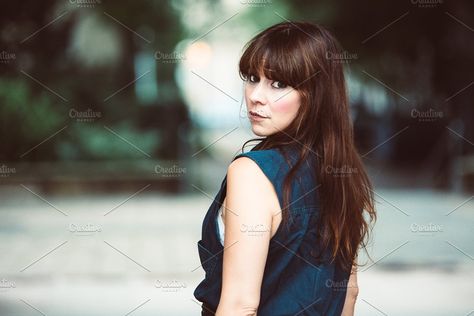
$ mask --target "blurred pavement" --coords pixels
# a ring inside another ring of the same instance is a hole
[[[204,275],[199,262],[196,243],[200,236],[201,222],[217,189],[204,191],[210,196],[198,192],[177,197],[160,194],[145,190],[138,194],[109,194],[62,196],[44,196],[37,192],[37,187],[22,186],[1,190],[0,221],[0,312],[2,316],[25,315],[179,315],[200,315],[200,307],[191,294]],[[467,196],[424,190],[377,190],[379,217],[371,247],[372,263],[368,263],[359,273],[360,294],[355,315],[457,315],[464,316],[473,311],[474,283],[474,247],[473,238],[474,216],[474,201]]]

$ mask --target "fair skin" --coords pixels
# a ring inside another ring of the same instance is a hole
[[[241,157],[230,164],[227,171],[227,184],[226,197],[223,204],[223,221],[225,225],[222,288],[219,304],[215,316],[256,316],[260,300],[260,293],[270,240],[276,232],[282,220],[280,204],[273,185],[254,161],[246,157]],[[295,117],[300,106],[300,97],[297,91],[281,82],[269,80],[262,73],[258,76],[250,76],[245,83],[245,97],[248,111],[257,112],[267,118],[256,120],[250,119],[253,133],[259,136],[268,136],[288,126]],[[354,290],[356,286],[349,286],[342,316],[352,316],[355,302]],[[259,234],[251,234],[241,227],[258,227],[263,231]],[[355,273],[351,275],[350,284],[356,284]]]
[[[300,94],[293,88],[281,82],[271,80],[266,78],[262,72],[260,75],[250,75],[245,83],[245,96],[248,114],[251,111],[257,112],[267,117],[267,118],[260,121],[255,121],[251,119],[250,113],[249,116],[253,133],[259,136],[268,136],[286,128],[293,120],[296,116],[301,102]]]
[[[359,290],[357,282],[357,270],[355,266],[353,266],[352,269],[350,277],[348,281],[348,283],[346,295],[345,302],[341,316],[353,316],[354,314],[354,310],[356,301],[359,291]]]

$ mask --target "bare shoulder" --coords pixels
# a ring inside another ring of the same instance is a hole
[[[228,177],[234,181],[241,182],[245,182],[247,185],[256,186],[264,184],[271,184],[268,179],[260,168],[255,161],[248,157],[240,157],[232,161],[228,167]]]
[[[265,223],[265,227],[270,227],[270,237],[274,236],[282,220],[281,209],[277,194],[273,185],[255,161],[248,157],[240,157],[232,161],[228,168],[227,179],[228,183],[225,202],[225,207],[234,210],[244,222],[252,222]],[[227,215],[223,217],[227,220]]]
[[[227,179],[229,184],[228,189],[228,197],[233,196],[240,196],[241,199],[245,199],[246,203],[253,205],[258,205],[263,208],[268,210],[272,213],[278,213],[280,209],[278,198],[274,187],[269,178],[265,174],[255,161],[248,157],[240,157],[232,161],[228,168]]]

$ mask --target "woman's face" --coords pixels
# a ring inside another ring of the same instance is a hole
[[[260,137],[268,136],[286,128],[292,122],[296,115],[300,106],[300,96],[297,90],[278,81],[274,81],[267,79],[262,73],[258,76],[250,74],[245,82],[245,96],[247,108],[247,114],[250,121],[253,133]],[[255,116],[256,113],[263,117]]]

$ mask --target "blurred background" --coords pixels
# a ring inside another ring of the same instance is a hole
[[[346,65],[356,142],[374,184],[379,218],[369,248],[371,261],[361,253],[365,266],[358,272],[360,292],[355,315],[470,315],[474,313],[474,124],[474,4],[469,1],[431,0],[391,1],[304,1],[252,0],[190,1],[23,0],[1,2],[0,16],[0,315],[200,315],[200,303],[191,295],[203,276],[196,243],[200,238],[202,220],[219,187],[232,158],[252,135],[246,116],[237,64],[244,45],[255,34],[271,25],[286,20],[306,20],[323,24],[333,31],[344,47],[342,56],[327,56]]]

